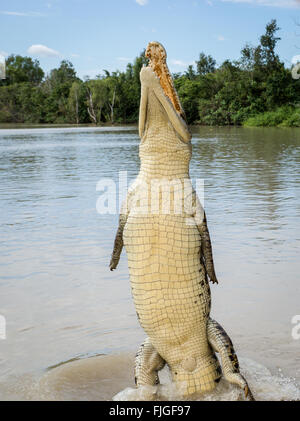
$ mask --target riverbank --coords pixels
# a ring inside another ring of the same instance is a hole
[[[0,123],[0,129],[26,129],[30,128],[35,129],[46,128],[44,129],[51,128],[85,128],[113,127],[122,127],[127,126],[125,127],[134,126],[138,124],[136,123],[129,124],[113,123],[115,124],[109,123],[102,123],[97,125],[89,123],[82,124],[66,123],[62,124],[50,123]]]
[[[193,130],[199,127],[214,128],[223,128],[221,127],[237,128],[270,127],[285,128],[300,128],[300,108],[288,113],[284,112],[281,107],[278,110],[259,114],[248,119],[241,125],[215,125],[193,124],[189,125]],[[0,123],[0,130],[19,129],[45,129],[58,128],[56,129],[65,128],[99,128],[137,127],[137,123],[122,123],[102,123],[97,125],[91,124],[54,124],[45,123],[41,124],[19,123]]]
[[[284,106],[280,107],[273,111],[263,112],[265,113],[258,114],[245,120],[243,124],[244,127],[300,127],[300,107],[295,108],[295,107]]]

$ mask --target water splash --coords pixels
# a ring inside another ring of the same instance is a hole
[[[250,359],[244,358],[240,358],[241,372],[247,379],[247,380],[256,400],[271,401],[288,400],[300,400],[300,387],[295,380],[281,375],[274,375],[264,366]],[[161,384],[153,387],[146,386],[136,389],[127,387],[112,398],[115,401],[119,401],[168,400],[183,400],[182,396],[171,381],[170,374],[166,368],[161,373],[160,378]],[[214,391],[195,398],[195,400],[204,401],[231,401],[246,400],[243,391],[236,386],[230,384],[222,379]]]
[[[37,378],[29,374],[11,377],[4,383],[0,383],[0,400],[68,400],[77,401],[81,400],[92,401],[110,400],[119,401],[144,401],[151,400],[162,401],[183,400],[180,392],[172,382],[168,368],[164,368],[160,373],[161,384],[157,386],[136,388],[134,386],[133,362],[134,358],[133,354],[125,354],[98,356],[71,361],[46,371],[41,377]],[[287,400],[300,400],[300,386],[295,379],[287,377],[280,373],[273,375],[269,369],[253,360],[245,358],[240,358],[241,372],[247,379],[256,400],[268,400],[272,401]],[[243,391],[222,379],[214,391],[194,398],[196,400],[221,401],[230,401],[245,400]]]

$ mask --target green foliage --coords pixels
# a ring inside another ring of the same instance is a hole
[[[195,121],[198,117],[198,113],[197,106],[200,94],[200,83],[197,81],[193,81],[186,77],[182,77],[174,81],[175,87],[177,91],[181,101],[184,110],[188,121]]]
[[[44,106],[45,114],[45,122],[50,123],[60,123],[69,122],[68,117],[69,116],[68,99],[73,82],[80,79],[77,79],[75,70],[72,64],[68,61],[63,60],[58,69],[53,69],[47,77],[42,85],[42,90],[46,97]]]
[[[264,64],[270,69],[275,68],[279,65],[279,59],[275,52],[275,48],[277,43],[281,38],[275,36],[276,32],[281,29],[277,25],[277,21],[273,19],[270,23],[266,25],[266,30],[265,34],[261,36],[260,40],[261,48],[261,58]]]
[[[260,45],[253,47],[247,44],[241,51],[241,59],[237,62],[231,62],[227,59],[218,69],[214,69],[202,77],[211,87],[210,91],[202,91],[198,103],[199,116],[197,120],[200,124],[219,125],[242,124],[255,116],[251,121],[254,125],[259,113],[271,112],[284,105],[294,106],[300,101],[300,80],[293,80],[290,70],[285,69],[275,52],[276,43],[281,39],[275,35],[279,29],[274,19],[266,27],[266,32],[260,39]],[[286,125],[290,121],[295,124],[293,120],[286,120]]]
[[[44,71],[40,68],[38,60],[33,60],[29,57],[23,57],[19,55],[10,55],[6,60],[6,79],[0,81],[0,86],[11,85],[17,83],[26,83],[39,84],[42,80],[44,76]]]
[[[300,127],[300,108],[295,108],[287,106],[282,106],[284,107],[280,107],[273,111],[269,111],[249,118],[244,122],[244,126],[250,127],[253,126],[258,126],[267,127],[271,126],[292,127]]]
[[[209,55],[207,56],[202,52],[201,51],[198,62],[197,60],[196,62],[197,74],[200,75],[205,75],[209,73],[213,73],[215,71],[216,67],[216,61]]]
[[[43,110],[44,96],[42,90],[38,87],[34,87],[29,83],[24,83],[20,84],[16,84],[0,87],[0,123],[10,122],[12,123],[17,122],[36,123],[43,122]]]
[[[74,80],[69,91],[69,94],[67,104],[68,120],[72,123],[78,124],[83,121],[86,121],[88,117],[87,115],[86,98],[86,89],[83,82],[80,80]]]
[[[183,74],[177,73],[173,75],[174,83],[189,123],[209,125],[259,125],[264,126],[275,125],[299,127],[300,81],[292,78],[290,69],[286,69],[276,53],[276,45],[280,39],[277,35],[278,27],[275,19],[266,25],[265,33],[261,36],[259,45],[253,46],[246,44],[241,51],[241,58],[237,61],[225,60],[219,67],[212,57],[201,52],[195,65],[189,65]],[[112,123],[135,123],[138,119],[140,95],[140,69],[147,64],[144,50],[132,63],[128,63],[126,70],[111,72],[104,70],[104,74],[92,79],[83,81],[77,77],[74,67],[69,61],[63,60],[58,68],[52,70],[46,77],[37,60],[33,61],[31,58],[11,55],[6,61],[7,79],[0,82],[0,122],[53,123],[90,123],[95,124]]]
[[[279,125],[282,127],[300,127],[300,109],[298,108],[297,108]]]

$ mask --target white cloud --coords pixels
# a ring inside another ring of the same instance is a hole
[[[24,12],[6,11],[0,11],[0,14],[6,15],[17,16],[35,17],[39,17],[46,16],[45,14],[37,12]]]
[[[300,0],[220,0],[223,2],[244,3],[249,3],[256,4],[262,6],[282,7],[283,8],[300,8]]]
[[[81,56],[79,54],[73,53],[69,55],[73,58],[78,58]]]
[[[62,55],[57,51],[46,46],[42,45],[33,45],[28,48],[27,52],[32,55],[36,56],[45,57],[58,57]]]
[[[0,56],[5,57],[9,56],[8,55],[8,53],[6,51],[0,50]]]
[[[217,35],[217,40],[220,41],[224,41],[225,39],[225,37],[221,35],[219,35],[218,37]]]
[[[148,0],[136,0],[136,4],[137,3],[141,6],[143,6],[147,4],[148,2]]]

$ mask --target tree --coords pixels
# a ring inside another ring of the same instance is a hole
[[[110,115],[109,119],[112,124],[114,123],[116,99],[116,95],[118,86],[118,75],[115,71],[112,75],[105,80],[108,94],[107,97],[107,103],[109,108],[110,114]]]
[[[39,60],[33,60],[29,57],[23,57],[19,55],[10,55],[6,60],[6,79],[1,81],[0,85],[7,85],[26,82],[36,85],[40,83],[44,77],[44,73],[39,64]]]
[[[109,97],[109,91],[105,79],[99,79],[95,80],[92,80],[86,83],[87,102],[86,100],[87,106],[87,111],[90,118],[94,124],[100,123],[102,119],[103,109],[108,105]]]
[[[72,122],[76,122],[76,124],[83,123],[86,119],[86,92],[84,84],[81,80],[75,80],[72,85],[70,89],[68,100],[68,105],[69,117]]]
[[[242,69],[245,70],[252,72],[255,70],[261,69],[263,67],[262,54],[262,50],[260,45],[256,47],[253,47],[248,44],[246,44],[244,48],[241,51],[241,57],[239,62]]]
[[[76,121],[76,124],[79,124],[79,91],[80,87],[79,83],[75,81],[72,85],[70,91],[68,101],[68,107],[70,111],[70,114],[73,115]]]
[[[73,65],[70,61],[66,60],[62,60],[58,69],[53,69],[50,73],[50,78],[54,83],[59,84],[72,83],[73,80],[77,79],[76,74],[76,72]]]
[[[43,90],[47,94],[46,105],[46,118],[47,122],[63,123],[63,122],[67,121],[68,115],[68,100],[71,87],[74,81],[80,81],[76,76],[76,72],[72,63],[63,59],[58,69],[52,69],[50,73],[46,78],[42,86]]]
[[[281,39],[277,36],[278,27],[275,19],[267,24],[258,46],[246,44],[241,53],[239,62],[226,60],[219,66],[211,56],[200,53],[196,66],[189,65],[183,74],[173,74],[174,82],[189,123],[197,123],[215,125],[243,124],[248,119],[259,114],[277,112],[278,107],[285,110],[284,115],[291,113],[286,124],[299,125],[298,111],[300,94],[300,79],[293,79],[290,69],[286,69],[276,53],[277,42]],[[8,79],[0,83],[0,122],[75,123],[90,122],[97,124],[104,122],[136,123],[138,121],[140,94],[140,72],[143,65],[148,63],[143,50],[126,68],[124,72],[117,71],[113,72],[105,70],[103,75],[99,75],[92,79],[86,78],[82,81],[77,77],[74,67],[69,61],[63,60],[58,68],[52,70],[46,78],[37,61],[27,57],[11,56],[7,59]]]
[[[193,65],[189,65],[185,73],[185,76],[190,80],[195,80],[196,78],[196,74],[194,68],[194,66]]]
[[[270,23],[266,25],[266,30],[265,34],[261,36],[260,40],[261,48],[261,55],[265,65],[271,68],[276,68],[280,63],[279,57],[275,52],[275,48],[277,43],[281,38],[275,36],[276,32],[281,29],[277,25],[276,19],[272,19]]]
[[[208,73],[212,73],[215,71],[216,67],[216,61],[209,55],[206,56],[202,51],[199,56],[199,60],[197,61],[196,62],[197,74],[202,76],[208,74]]]
[[[185,76],[182,76],[181,78],[174,81],[180,100],[186,115],[187,120],[190,124],[194,122],[198,119],[198,103],[200,96],[200,82],[192,80]]]

